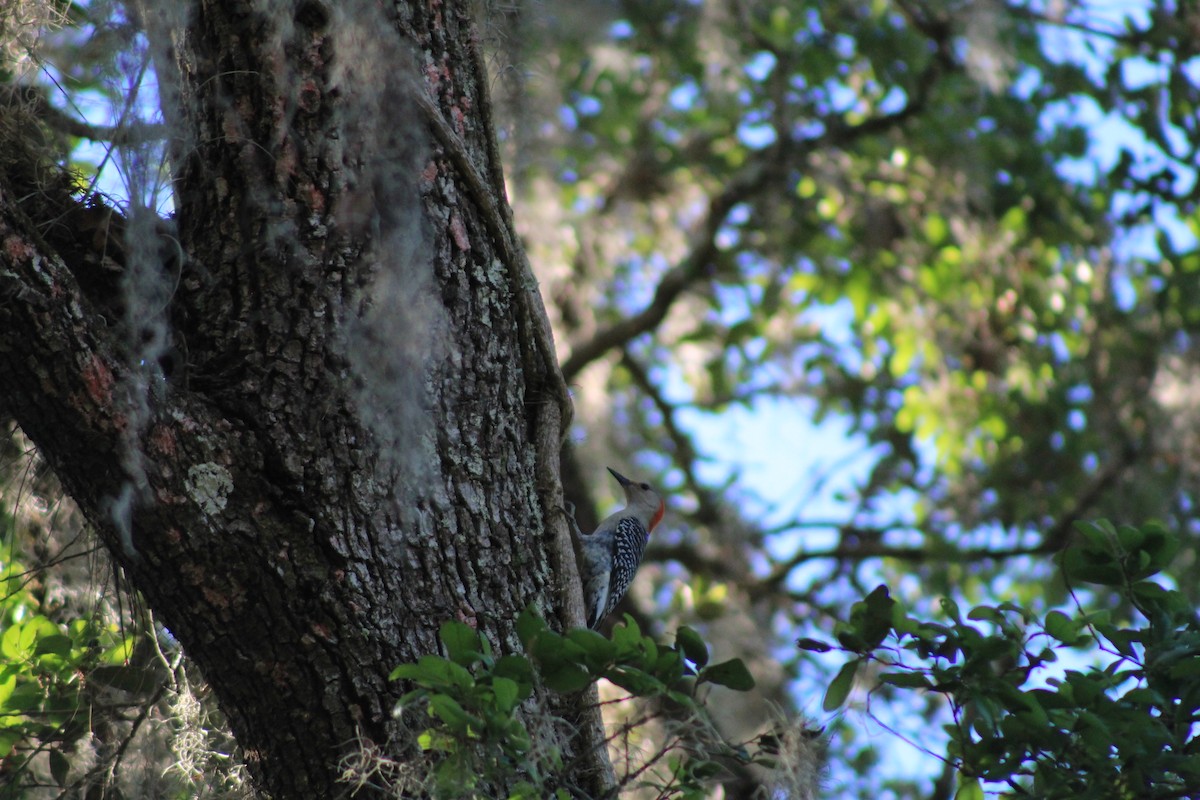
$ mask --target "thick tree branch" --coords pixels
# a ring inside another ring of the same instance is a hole
[[[716,494],[702,484],[695,472],[695,465],[700,458],[690,436],[679,427],[675,419],[676,407],[669,402],[654,384],[645,367],[626,349],[622,354],[621,364],[630,374],[635,384],[652,402],[662,418],[664,429],[674,448],[673,457],[675,462],[684,473],[686,487],[697,500],[698,508],[691,516],[695,522],[707,525],[717,524],[721,519],[720,504]]]
[[[23,84],[0,85],[0,106],[9,114],[16,108],[35,117],[56,133],[121,146],[165,139],[167,131],[164,125],[155,123],[144,123],[122,124],[110,126],[92,124],[75,118],[51,104],[42,88]]]
[[[835,520],[812,520],[788,522],[762,533],[766,535],[801,529],[838,531],[840,543],[835,547],[797,552],[787,560],[775,564],[768,575],[755,579],[744,570],[735,568],[726,557],[704,553],[692,544],[664,545],[653,543],[647,553],[647,559],[658,561],[675,561],[690,571],[737,583],[745,588],[751,598],[758,600],[774,596],[796,568],[810,561],[826,559],[839,562],[856,563],[878,559],[890,559],[914,563],[951,560],[957,563],[998,562],[1024,556],[1046,556],[1057,552],[1067,545],[1074,524],[1085,517],[1115,484],[1136,458],[1134,451],[1130,448],[1098,475],[1094,481],[1079,495],[1070,511],[1062,515],[1042,533],[1039,541],[1026,545],[1007,547],[906,546],[884,544],[885,534],[901,530],[909,530],[910,526],[862,526]]]
[[[1113,486],[1136,457],[1133,448],[1126,448],[1076,499],[1072,507],[1043,532],[1038,542],[1028,545],[1005,548],[989,547],[959,548],[952,546],[896,546],[883,544],[883,535],[903,527],[866,527],[843,523],[815,521],[791,523],[780,527],[787,530],[801,528],[837,529],[841,542],[838,546],[822,550],[805,550],[776,565],[768,575],[752,588],[752,594],[760,596],[769,594],[781,587],[794,569],[806,562],[821,559],[856,562],[882,558],[921,563],[933,560],[951,560],[957,563],[980,562],[996,562],[1023,556],[1042,556],[1054,554],[1067,545],[1074,524],[1086,516]]]
[[[303,642],[315,664],[323,661],[303,614],[249,598],[313,597],[310,582],[279,562],[269,577],[258,569],[269,556],[258,548],[297,526],[294,507],[264,499],[278,495],[268,482],[262,465],[263,441],[214,414],[213,407],[186,393],[161,392],[149,417],[136,423],[133,418],[138,381],[115,353],[104,318],[89,310],[70,272],[36,235],[31,235],[20,212],[8,203],[7,187],[0,187],[0,350],[0,370],[6,377],[4,402],[98,530],[110,550],[155,607],[170,608],[172,634],[197,646],[191,651],[207,674],[220,680],[227,708],[252,709],[262,704],[302,718],[309,737],[289,737],[280,717],[258,723],[283,736],[287,747],[320,765],[330,759],[320,742],[345,741],[354,734],[352,726],[314,712],[328,703],[362,703],[365,697],[319,669],[308,673],[308,699],[302,704],[280,670],[264,683],[261,630],[272,629],[280,641]],[[356,684],[382,690],[383,675]],[[128,455],[135,448],[143,454],[136,470]],[[212,646],[212,627],[221,628],[220,646]],[[343,638],[335,648],[354,646]]]
[[[732,209],[751,196],[773,177],[772,168],[777,166],[777,150],[762,151],[759,158],[749,163],[709,203],[708,210],[693,239],[692,249],[682,261],[666,273],[658,284],[651,302],[641,311],[597,332],[591,339],[573,348],[562,369],[565,380],[570,383],[582,369],[611,350],[621,348],[638,336],[654,330],[666,316],[674,302],[688,289],[708,275],[718,251],[716,236]]]

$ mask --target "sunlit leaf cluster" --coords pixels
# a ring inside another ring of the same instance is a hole
[[[882,699],[899,692],[940,696],[945,702],[948,757],[964,785],[1000,787],[1006,796],[1136,798],[1169,798],[1189,796],[1200,783],[1200,744],[1195,737],[1200,691],[1200,620],[1185,595],[1153,579],[1169,564],[1180,543],[1177,536],[1158,525],[1119,526],[1103,521],[1078,525],[1083,541],[1062,551],[1058,561],[1069,582],[1113,587],[1130,606],[1130,613],[1086,609],[1081,605],[1040,615],[1013,602],[978,605],[963,614],[954,599],[943,598],[941,620],[915,617],[882,586],[854,605],[849,619],[835,630],[838,649],[851,655],[829,685],[823,702],[827,711],[842,707],[860,687]],[[796,644],[809,652],[830,652],[834,645],[807,638]],[[861,687],[860,680],[869,671],[871,687]],[[1085,657],[1088,652],[1102,654],[1098,662]]]

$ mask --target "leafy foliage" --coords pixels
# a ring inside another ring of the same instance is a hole
[[[11,516],[0,512],[0,733],[0,762],[3,766],[0,797],[10,800],[65,795],[145,796],[239,800],[250,795],[249,779],[219,711],[168,635],[153,625],[146,615],[118,607],[126,599],[108,588],[112,570],[81,529],[82,516],[71,513],[69,501],[58,500],[60,489],[19,435],[10,433],[0,443],[0,502],[10,504]]]
[[[1104,521],[1079,523],[1080,542],[1064,550],[1059,560],[1069,582],[1082,581],[1114,588],[1129,605],[1129,616],[1110,610],[1036,613],[1012,602],[976,606],[963,615],[955,601],[943,599],[944,622],[913,618],[881,585],[853,608],[850,619],[836,631],[839,649],[852,655],[829,685],[824,701],[827,711],[845,705],[865,667],[875,667],[876,693],[917,691],[942,696],[950,712],[948,757],[959,771],[963,785],[1006,784],[1016,797],[1173,798],[1193,795],[1200,782],[1200,745],[1197,710],[1200,706],[1200,618],[1185,595],[1154,580],[1179,546],[1179,537],[1156,524],[1118,527]],[[807,639],[798,643],[803,649],[827,653],[829,645]],[[1082,666],[1095,651],[1105,655],[1100,664]]]
[[[754,688],[753,680],[740,658],[709,665],[707,647],[696,631],[685,627],[679,630],[675,647],[662,646],[642,633],[632,617],[626,616],[625,625],[614,628],[611,640],[589,629],[574,630],[564,636],[551,631],[543,620],[527,612],[518,622],[518,634],[538,665],[540,673],[549,686],[559,691],[579,691],[597,679],[604,678],[639,697],[663,696],[688,707],[695,705],[694,688],[707,682],[740,691],[748,691]]]
[[[701,687],[706,683],[745,692],[754,688],[754,680],[739,658],[710,665],[707,645],[694,630],[681,627],[674,647],[662,645],[642,634],[631,617],[608,638],[586,628],[564,634],[554,633],[537,613],[528,608],[517,621],[517,632],[528,655],[494,656],[488,641],[464,623],[449,621],[441,626],[440,636],[446,655],[428,655],[393,670],[390,677],[416,686],[397,703],[396,714],[418,708],[426,719],[416,741],[427,754],[436,755],[429,786],[437,797],[470,797],[507,773],[521,775],[517,798],[571,797],[568,765],[557,748],[545,741],[536,749],[532,732],[545,721],[545,712],[529,706],[536,682],[562,693],[582,692],[602,677],[628,691],[633,698],[668,701],[700,730],[705,712]],[[674,758],[667,783],[656,787],[667,797],[704,797],[709,780],[722,769],[719,758],[754,762],[747,750],[719,742],[709,750],[698,746],[704,739],[697,734],[685,757]]]
[[[60,788],[67,785],[70,774],[69,754],[79,740],[90,733],[92,706],[99,694],[110,688],[148,697],[162,681],[151,671],[128,664],[134,641],[129,636],[88,619],[73,619],[63,625],[41,614],[41,604],[31,590],[29,574],[18,562],[8,561],[0,575],[0,755],[9,778],[5,791],[21,797],[22,774],[31,758],[46,753],[51,775]]]
[[[543,767],[530,758],[532,743],[528,730],[515,715],[518,706],[532,696],[534,675],[528,660],[516,655],[495,658],[487,641],[463,623],[447,622],[440,629],[447,656],[427,655],[414,664],[401,665],[391,672],[390,679],[407,681],[416,686],[397,703],[397,715],[411,707],[422,707],[429,717],[429,726],[417,738],[421,749],[442,755],[433,778],[439,796],[468,796],[482,782],[514,764],[528,764],[529,779],[539,785],[544,781]],[[544,754],[552,767],[562,768],[555,753]]]

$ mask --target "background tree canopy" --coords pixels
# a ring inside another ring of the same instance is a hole
[[[746,658],[758,681],[757,701],[717,704],[717,724],[731,741],[748,740],[770,723],[769,703],[829,730],[827,797],[949,797],[959,764],[993,791],[1027,791],[1029,776],[1003,779],[940,727],[962,725],[964,709],[931,683],[878,680],[879,661],[838,672],[846,659],[817,645],[839,631],[841,648],[860,655],[879,645],[865,620],[888,618],[889,635],[951,648],[1029,677],[1028,630],[1077,648],[1050,677],[1128,657],[1112,638],[1150,619],[1157,628],[1129,651],[1138,658],[1194,624],[1197,584],[1200,381],[1200,217],[1196,208],[1200,110],[1200,13],[1191,3],[959,2],[661,2],[501,5],[478,12],[513,217],[538,280],[576,412],[562,464],[563,487],[585,531],[618,499],[602,468],[610,464],[666,490],[670,514],[623,609],[655,635],[693,626],[722,658]],[[99,172],[120,208],[171,209],[159,93],[147,45],[154,9],[94,2],[79,6],[24,4],[0,12],[7,118],[33,113],[44,125],[45,146],[78,170],[78,192]],[[105,645],[87,655],[89,671],[127,663],[135,642],[112,624],[123,602],[109,591],[98,607],[86,594],[106,573],[79,569],[74,557],[96,546],[63,519],[53,479],[31,476],[27,445],[13,426],[2,503],[8,530],[3,563],[10,576],[3,622],[84,619],[68,636]],[[163,722],[216,740],[181,757],[178,735],[138,738],[145,764],[175,763],[178,781],[193,780],[187,758],[226,749],[219,726]],[[1167,782],[1113,785],[1117,797],[1169,784],[1167,796],[1195,796],[1200,770],[1170,763]],[[1018,649],[978,651],[956,607],[1000,609],[970,617]],[[217,712],[160,691],[142,692],[165,721]],[[729,444],[731,425],[768,417],[778,434]],[[763,773],[732,768],[720,777],[730,797],[753,791]],[[1091,548],[1089,566],[1055,556],[1070,544]],[[987,704],[973,706],[967,722],[985,740]],[[0,744],[28,748],[30,731],[0,732]],[[785,446],[792,429],[815,432],[812,447]],[[1172,602],[1149,597],[1150,564]],[[917,618],[948,626],[920,640]],[[1101,630],[1090,612],[1112,612],[1114,629]],[[1186,673],[1160,699],[1184,698]],[[1197,757],[1186,733],[1171,752]],[[1087,622],[1065,631],[1054,612]],[[1186,640],[1184,660],[1200,659],[1196,643]],[[204,790],[221,793],[226,768]],[[1155,685],[1148,671],[1121,679]],[[1099,518],[1118,526],[1076,527]]]

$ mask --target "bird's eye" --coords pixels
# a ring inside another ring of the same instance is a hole
[[[643,484],[640,484],[640,488],[644,490],[649,490],[650,488],[649,484],[645,483],[641,483]]]

